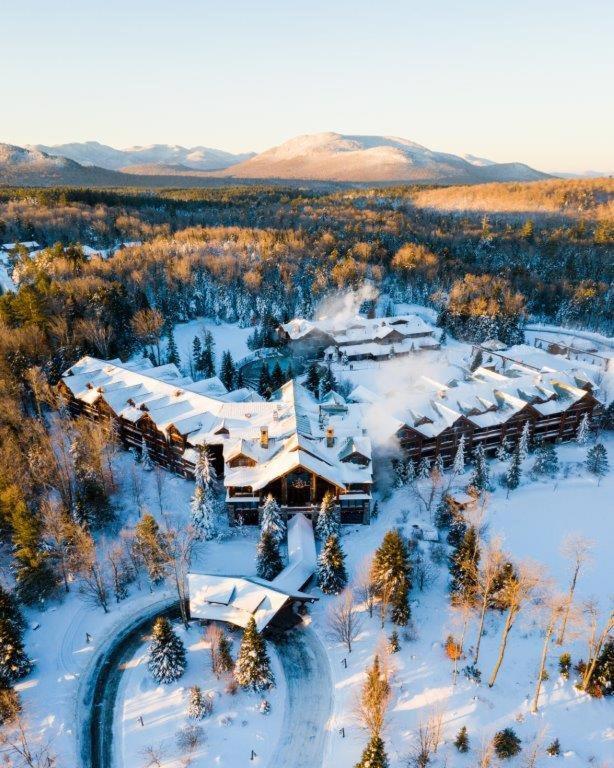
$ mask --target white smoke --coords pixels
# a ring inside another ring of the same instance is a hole
[[[366,282],[359,289],[340,292],[336,292],[334,295],[323,298],[316,307],[315,316],[316,320],[332,320],[337,324],[341,324],[352,320],[358,316],[361,307],[365,301],[375,301],[378,297],[379,293],[374,284]]]

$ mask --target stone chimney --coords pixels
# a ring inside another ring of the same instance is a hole
[[[260,426],[260,446],[265,449],[268,449],[269,443],[269,432],[267,426]]]
[[[331,448],[334,446],[335,440],[334,431],[334,427],[328,426],[326,430],[326,441],[327,447]]]

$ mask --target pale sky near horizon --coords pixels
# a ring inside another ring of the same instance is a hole
[[[474,154],[498,161],[521,161],[543,170],[614,172],[614,0],[464,0],[378,0],[313,0],[304,3],[291,0],[103,0],[0,0],[0,141],[18,145],[93,140],[119,147],[157,143],[208,146],[232,151],[263,150],[299,134],[325,131],[402,136],[439,151]]]

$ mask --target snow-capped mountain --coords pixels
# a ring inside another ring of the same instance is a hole
[[[97,166],[112,170],[119,170],[129,166],[146,166],[153,170],[157,166],[182,166],[190,170],[205,171],[223,169],[252,157],[254,153],[235,154],[221,150],[200,146],[188,148],[177,145],[157,144],[146,146],[136,146],[125,149],[119,149],[93,141],[79,143],[70,143],[54,145],[38,145],[28,146],[28,149],[43,151],[49,155],[64,157],[86,166]]]
[[[62,157],[55,157],[37,149],[30,149],[8,144],[0,144],[0,184],[31,185],[42,185],[47,186],[55,184],[95,185],[114,185],[122,178],[122,174],[97,167],[86,168],[73,160]]]
[[[521,163],[501,164],[481,160],[479,165],[456,155],[433,151],[412,141],[397,137],[344,135],[330,132],[297,137],[223,171],[218,175],[237,178],[270,178],[360,182],[470,183],[485,181],[509,180],[525,181],[546,178],[548,176]]]

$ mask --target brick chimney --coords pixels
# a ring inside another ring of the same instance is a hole
[[[260,429],[260,446],[265,449],[268,449],[269,443],[269,432],[267,426],[261,426]]]
[[[326,441],[327,447],[331,448],[334,446],[335,440],[334,431],[334,427],[328,426],[326,430]]]

